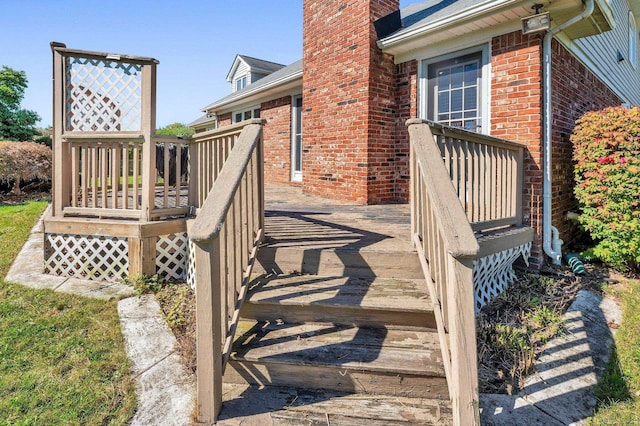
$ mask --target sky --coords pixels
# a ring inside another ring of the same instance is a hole
[[[149,57],[159,60],[157,75],[157,128],[176,122],[189,123],[202,115],[201,108],[230,93],[230,85],[225,79],[237,53],[288,65],[302,57],[302,0],[110,0],[106,1],[82,0],[0,0],[0,12],[3,17],[0,27],[0,65],[26,72],[28,85],[22,104],[23,108],[36,111],[41,117],[40,126],[45,127],[52,124],[52,60],[50,41],[63,42],[68,48]],[[401,0],[401,7],[417,1]]]

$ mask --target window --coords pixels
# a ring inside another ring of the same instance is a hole
[[[245,74],[245,76],[238,78],[235,81],[235,90],[237,91],[242,89],[246,87],[247,85],[247,77]]]
[[[233,113],[233,123],[236,123],[254,118],[260,118],[260,107],[255,107],[241,111],[237,111]]]
[[[481,96],[481,82],[482,58],[480,52],[431,64],[428,69],[428,94],[429,100],[427,108],[429,118],[443,124],[463,128],[470,131],[479,132],[482,127],[482,120],[480,100]]]
[[[629,21],[628,47],[629,61],[635,69],[637,66],[637,54],[638,56],[637,47],[637,43],[638,33],[634,15],[630,10],[628,15]]]

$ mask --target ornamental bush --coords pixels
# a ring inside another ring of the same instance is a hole
[[[592,251],[593,255],[609,265],[622,270],[639,270],[640,262],[640,108],[615,107],[585,114],[577,121],[571,140],[574,148],[575,174],[576,183],[575,194],[581,209],[579,220],[581,224],[597,244]]]
[[[20,185],[21,181],[28,181],[37,179],[44,180],[51,180],[52,154],[51,149],[45,145],[40,144],[33,142],[0,142],[0,181],[7,183],[13,182],[13,193],[20,193]]]

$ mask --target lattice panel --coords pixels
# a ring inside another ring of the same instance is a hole
[[[512,265],[522,255],[525,260],[529,258],[531,250],[531,243],[529,243],[493,254],[479,259],[475,260],[473,266],[473,272],[475,299],[475,306],[476,312],[507,288],[516,278]]]
[[[45,241],[45,272],[56,275],[103,280],[115,280],[127,277],[129,268],[128,249],[128,243],[126,238],[56,234],[46,234]]]
[[[191,288],[194,292],[196,288],[196,280],[195,253],[196,245],[189,239],[189,245],[187,265],[187,282]]]
[[[188,252],[188,238],[186,233],[180,233],[178,234],[171,234],[158,237],[156,245],[156,273],[166,278],[180,280],[187,278]]]
[[[142,65],[99,59],[93,59],[78,57],[67,57],[67,72],[65,104],[66,126],[66,131],[133,131],[141,129],[142,100]]]

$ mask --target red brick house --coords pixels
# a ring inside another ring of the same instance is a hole
[[[273,182],[300,184],[306,192],[367,204],[407,202],[409,185],[407,118],[419,117],[526,144],[527,148],[523,200],[525,221],[536,229],[531,262],[540,266],[545,253],[557,262],[561,255],[561,240],[571,240],[572,225],[566,214],[574,209],[570,135],[575,120],[587,111],[620,104],[640,105],[640,70],[638,66],[638,26],[640,22],[640,3],[634,0],[562,0],[533,2],[517,0],[434,0],[412,4],[399,11],[399,0],[352,0],[332,1],[304,0],[303,59],[285,67],[274,64],[271,73],[263,72],[266,61],[237,56],[227,78],[232,85],[232,93],[204,108],[205,116],[191,124],[199,131],[257,117],[267,119],[264,128],[266,176]],[[550,23],[550,28],[525,33],[522,19],[535,15],[540,24]]]

